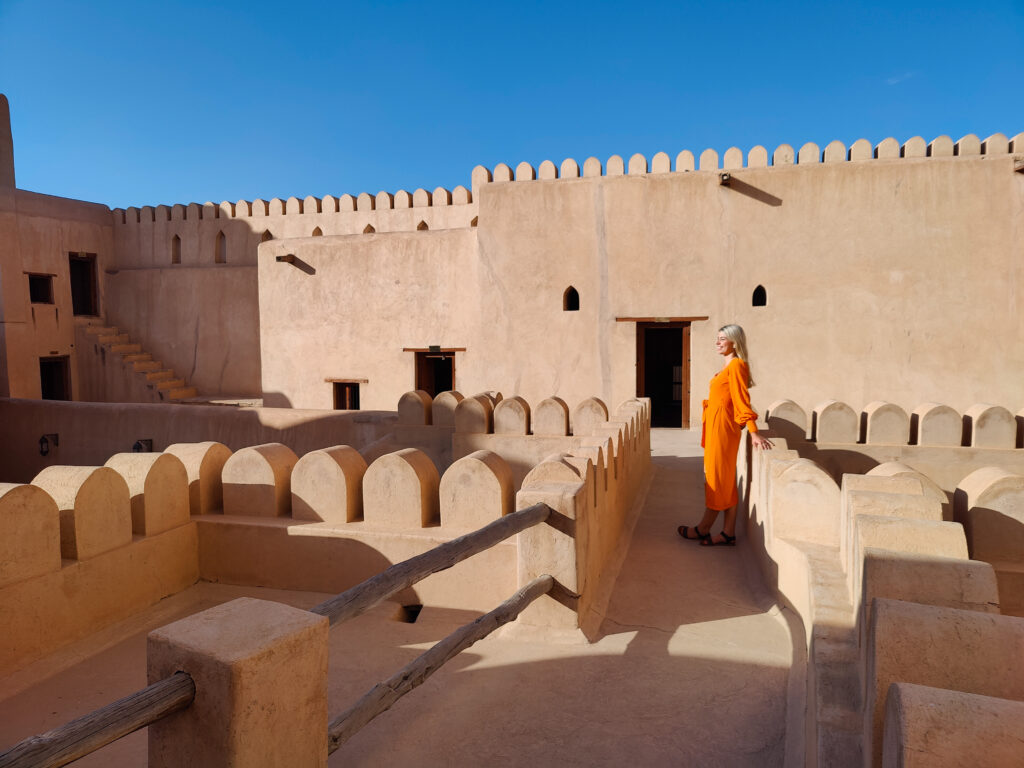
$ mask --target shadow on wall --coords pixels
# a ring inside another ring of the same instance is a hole
[[[263,406],[269,408],[292,408],[293,406],[291,401],[285,394],[278,392],[264,392],[262,396]]]
[[[221,442],[233,451],[249,446],[281,442],[301,456],[312,450],[343,444],[359,449],[393,430],[397,417],[393,411],[306,411],[283,408],[240,408],[221,406],[121,403],[116,404],[13,399],[0,399],[0,482],[29,483],[44,467],[56,465],[101,466],[113,454],[132,451],[136,442],[150,439],[153,452],[161,452],[174,443]],[[48,437],[46,454],[41,451],[40,437],[56,435],[57,442]]]

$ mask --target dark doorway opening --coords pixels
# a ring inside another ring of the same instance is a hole
[[[432,397],[436,397],[439,393],[453,390],[455,378],[455,351],[442,350],[440,351],[416,351],[416,374],[415,389],[424,391]]]
[[[93,316],[98,315],[96,268],[96,254],[70,253],[69,258],[69,270],[72,296],[73,314]]]
[[[653,322],[637,322],[637,395],[652,399],[652,427],[690,428],[690,322],[657,323]]]
[[[40,358],[40,372],[41,398],[49,400],[71,400],[68,356]]]

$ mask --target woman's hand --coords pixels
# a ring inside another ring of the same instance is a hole
[[[773,444],[769,440],[758,433],[752,433],[751,436],[752,444],[755,449],[770,450],[773,448]]]

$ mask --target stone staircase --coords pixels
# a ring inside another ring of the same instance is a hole
[[[130,335],[115,327],[98,324],[84,326],[82,330],[86,339],[99,353],[104,363],[120,362],[126,377],[130,379],[128,390],[142,395],[130,399],[154,402],[169,402],[182,401],[199,396],[196,388],[188,385],[185,379],[176,375],[174,371],[153,359],[153,355],[144,351],[141,344],[131,341]]]

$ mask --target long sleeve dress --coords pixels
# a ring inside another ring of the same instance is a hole
[[[736,471],[737,454],[744,424],[752,434],[757,432],[756,420],[758,416],[751,408],[748,389],[749,367],[746,362],[735,357],[717,374],[711,379],[709,397],[703,404],[702,427],[702,445],[704,452],[705,485],[706,507],[712,510],[725,510],[737,504]]]

